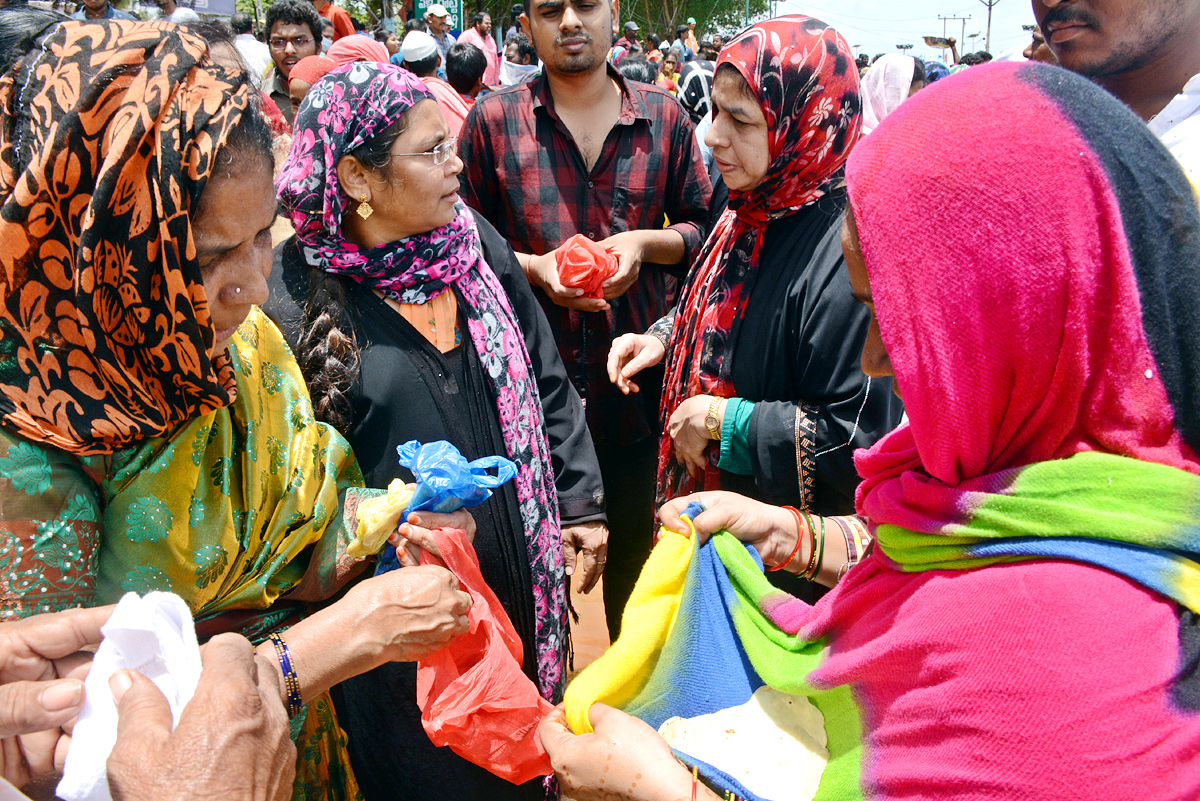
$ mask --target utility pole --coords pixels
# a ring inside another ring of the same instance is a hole
[[[990,41],[990,34],[992,11],[993,8],[1000,0],[980,0],[980,2],[986,6],[988,10],[988,17],[985,50],[990,53],[991,52]]]
[[[938,15],[938,19],[943,20],[943,38],[946,38],[947,34],[946,26],[948,21],[961,21],[962,25],[962,32],[958,40],[961,44],[965,36],[965,22],[971,18],[970,14],[964,17],[960,16],[948,16]]]

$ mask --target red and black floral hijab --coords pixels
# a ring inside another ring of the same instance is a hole
[[[725,64],[737,69],[754,93],[764,113],[768,129],[769,165],[764,181],[748,192],[730,192],[729,208],[714,227],[683,289],[668,352],[667,373],[661,408],[664,425],[681,402],[697,394],[732,397],[731,360],[735,322],[742,317],[749,297],[767,223],[795,212],[825,195],[840,177],[843,164],[860,136],[861,116],[858,75],[852,51],[841,35],[817,19],[791,14],[754,25],[725,45],[717,61],[718,72]],[[658,502],[702,489],[718,487],[718,449],[712,448],[704,480],[694,481],[673,457],[673,440],[665,435],[659,445]]]
[[[207,44],[167,23],[110,22],[65,22],[0,79],[3,122],[0,126],[0,424],[26,438],[78,454],[104,454],[170,431],[177,424],[230,403],[235,395],[235,376],[227,355],[208,356],[214,339],[189,219],[226,136],[252,101],[245,80],[206,65]]]

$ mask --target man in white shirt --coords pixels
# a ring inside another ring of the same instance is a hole
[[[1200,184],[1200,0],[1032,0],[1034,14],[1047,42],[1063,67],[1089,78],[1130,106],[1149,126],[1177,158],[1193,181]]]
[[[249,14],[242,12],[237,12],[231,18],[230,24],[235,36],[235,46],[246,64],[255,87],[261,89],[262,78],[273,63],[269,46],[255,38],[252,33],[252,21]]]
[[[154,0],[161,12],[161,19],[167,21],[176,23],[197,22],[201,19],[193,9],[184,6],[180,6],[173,0]]]

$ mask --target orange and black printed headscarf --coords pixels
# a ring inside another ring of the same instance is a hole
[[[206,43],[166,23],[110,22],[64,22],[0,79],[0,425],[28,439],[82,455],[106,454],[170,430],[180,423],[230,403],[236,395],[234,372],[227,355],[208,356],[215,339],[197,260],[190,219],[225,138],[252,101],[246,79],[207,65]]]

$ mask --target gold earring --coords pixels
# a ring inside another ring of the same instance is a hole
[[[359,200],[359,204],[355,212],[364,220],[368,219],[373,212],[373,209],[368,202],[368,197],[367,193],[363,192]]]

